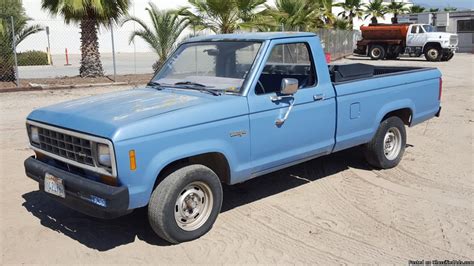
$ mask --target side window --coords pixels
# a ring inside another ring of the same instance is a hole
[[[411,33],[413,34],[417,33],[418,29],[417,31],[418,27],[419,26],[412,26]]]
[[[307,43],[292,43],[290,44],[281,44],[274,46],[263,70],[260,76],[254,92],[258,95],[270,93],[274,93],[280,90],[282,78],[293,78],[298,80],[299,89],[315,86],[316,82],[316,77],[314,64],[311,52]]]

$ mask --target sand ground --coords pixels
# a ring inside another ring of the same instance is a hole
[[[474,259],[474,221],[473,130],[474,126],[473,71],[474,54],[458,54],[451,62],[431,63],[421,59],[378,62],[356,58],[346,59],[340,62],[363,62],[381,65],[438,66],[444,75],[443,116],[408,130],[408,147],[402,163],[394,169],[381,171],[371,169],[365,162],[358,148],[314,160],[231,187],[224,187],[224,204],[222,212],[210,233],[195,241],[177,245],[169,245],[155,236],[147,223],[145,210],[139,210],[125,217],[107,221],[91,218],[70,210],[51,200],[38,190],[37,184],[24,175],[23,160],[33,152],[28,147],[25,129],[25,118],[32,109],[66,100],[121,89],[116,87],[0,94],[1,112],[0,126],[1,156],[0,181],[1,263],[134,263],[306,263],[327,265],[338,263],[380,263],[407,264],[408,259],[458,259],[463,260]]]

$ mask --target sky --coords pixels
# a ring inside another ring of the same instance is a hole
[[[411,1],[415,4],[431,8],[441,8],[450,6],[453,7],[467,9],[474,9],[474,1],[472,0],[413,0]]]

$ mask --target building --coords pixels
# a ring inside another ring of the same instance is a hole
[[[453,33],[458,34],[459,41],[458,48],[459,48],[458,52],[467,52],[474,53],[474,10],[469,10],[465,11],[441,12],[430,13],[428,12],[416,14],[407,14],[400,17],[400,21],[407,22],[429,24],[437,27],[437,31]]]

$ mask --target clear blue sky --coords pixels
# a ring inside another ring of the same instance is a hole
[[[474,9],[474,1],[472,0],[412,0],[415,4],[427,7],[439,8],[440,7],[447,7],[449,6],[458,8],[469,9]]]

